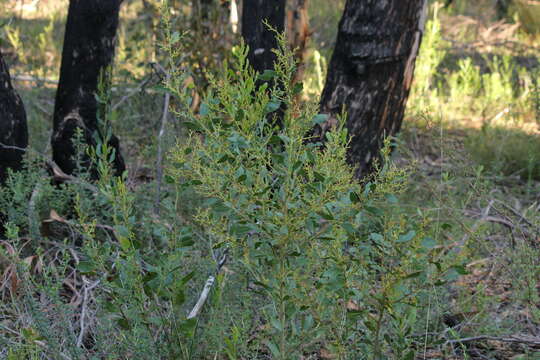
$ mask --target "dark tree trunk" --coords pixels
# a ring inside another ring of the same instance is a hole
[[[277,58],[271,50],[277,48],[278,46],[275,34],[266,27],[263,22],[265,20],[279,32],[283,32],[285,25],[285,0],[244,0],[242,14],[242,35],[246,43],[249,47],[248,59],[253,68],[258,72],[261,73],[268,69],[273,69],[273,64]]]
[[[0,186],[4,185],[8,175],[8,169],[15,171],[21,169],[24,151],[18,148],[25,149],[28,145],[28,134],[25,109],[21,99],[15,90],[12,86],[9,70],[0,51]],[[5,232],[4,225],[6,219],[4,209],[0,209],[0,237]]]
[[[95,95],[98,90],[98,83],[102,77],[106,83],[111,80],[105,75],[113,61],[117,27],[119,18],[119,10],[122,0],[70,0],[63,49],[59,83],[56,98],[52,141],[53,159],[63,171],[69,174],[74,172],[76,165],[74,159],[76,151],[72,140],[77,128],[81,128],[86,144],[92,146],[96,145],[95,137],[106,139],[102,125],[98,120],[98,111],[99,105]],[[120,175],[126,168],[120,152],[119,140],[112,134],[109,139],[109,145],[116,151],[113,165],[116,175]],[[90,166],[89,158],[84,158],[85,166]],[[95,177],[95,169],[91,171]]]
[[[21,168],[24,151],[8,147],[26,148],[28,144],[28,135],[26,117],[24,106],[19,96],[12,86],[8,67],[4,61],[0,52],[0,185],[3,185],[7,179],[8,169],[17,170]]]
[[[508,17],[508,9],[510,5],[510,0],[497,0],[496,3],[496,7],[497,17],[500,19],[504,19]]]
[[[348,156],[349,162],[357,167],[356,175],[361,178],[373,170],[373,160],[379,157],[380,150],[384,137],[396,134],[400,128],[414,72],[414,66],[422,35],[426,14],[427,0],[347,0],[342,18],[340,22],[335,49],[329,65],[328,74],[321,100],[321,111],[331,115],[327,123],[315,130],[315,134],[324,139],[324,132],[335,124],[335,116],[345,110],[347,114],[347,126],[351,140]]]

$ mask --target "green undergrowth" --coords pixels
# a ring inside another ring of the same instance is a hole
[[[113,178],[110,168],[112,152],[103,138],[94,149],[78,148],[92,158],[101,180],[93,183],[82,168],[76,181],[55,188],[39,173],[39,161],[27,163],[27,170],[13,175],[1,194],[2,208],[7,208],[7,241],[2,242],[2,265],[10,271],[10,285],[2,288],[2,355],[10,359],[40,358],[233,359],[295,359],[305,357],[330,356],[341,359],[413,359],[421,347],[437,339],[417,336],[426,325],[439,326],[426,312],[438,289],[465,273],[461,259],[450,257],[439,246],[440,231],[434,231],[430,218],[400,210],[400,195],[408,188],[407,171],[391,164],[387,145],[383,162],[371,180],[358,184],[344,158],[348,142],[343,123],[327,135],[325,146],[307,141],[308,130],[325,117],[316,112],[316,104],[302,104],[295,99],[302,86],[291,83],[296,66],[281,34],[276,70],[256,75],[247,64],[245,46],[233,48],[231,63],[224,66],[217,76],[210,77],[210,87],[197,114],[190,110],[191,93],[182,85],[187,73],[175,67],[181,35],[170,30],[169,14],[164,12],[164,50],[170,55],[171,77],[163,86],[176,100],[175,118],[182,119],[189,136],[179,139],[166,168],[166,185],[160,193],[152,186],[129,187],[126,175]],[[202,310],[195,317],[188,316],[209,276],[216,281]],[[113,112],[99,115],[106,126]],[[277,126],[275,119],[282,110],[282,126]],[[153,200],[160,195],[157,209]]]

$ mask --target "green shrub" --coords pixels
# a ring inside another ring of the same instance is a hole
[[[325,350],[341,359],[377,359],[381,358],[412,359],[414,355],[411,333],[415,325],[420,294],[437,280],[441,283],[444,270],[431,250],[437,243],[423,234],[423,226],[397,214],[396,197],[405,186],[406,172],[386,164],[371,182],[361,185],[353,177],[353,170],[345,161],[348,138],[342,122],[327,137],[325,145],[309,143],[306,135],[314,124],[326,118],[317,114],[315,104],[301,105],[294,99],[301,86],[291,83],[295,65],[282,37],[278,35],[282,46],[274,70],[255,75],[246,60],[247,50],[243,47],[234,48],[236,62],[224,68],[222,77],[211,79],[209,93],[198,114],[181,113],[191,131],[187,139],[181,142],[173,152],[174,163],[168,180],[203,197],[203,205],[194,210],[193,222],[208,233],[213,248],[229,248],[250,290],[236,295],[246,297],[259,295],[258,302],[241,311],[262,314],[264,327],[255,337],[275,359],[290,359]],[[282,127],[274,126],[274,120],[284,108]],[[171,86],[169,90],[182,99],[183,93]],[[229,337],[234,338],[233,327]]]

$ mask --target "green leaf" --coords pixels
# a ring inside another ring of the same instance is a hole
[[[119,225],[115,226],[115,231],[117,235],[124,237],[129,237],[130,235],[130,233],[127,227],[123,225]]]
[[[292,90],[293,95],[297,95],[301,93],[303,90],[303,83],[301,82],[297,82],[299,83],[295,83]]]
[[[177,291],[173,299],[173,304],[177,306],[184,304],[185,300],[185,294],[183,290],[184,289],[181,289]]]
[[[271,101],[266,105],[265,110],[266,114],[274,112],[278,110],[281,106],[281,101]]]
[[[176,44],[181,38],[180,32],[176,31],[172,33],[170,41],[171,43],[171,45]]]
[[[352,235],[356,234],[356,230],[352,224],[347,222],[341,225],[344,230],[350,235]]]
[[[130,249],[132,244],[131,245],[131,241],[127,237],[119,236],[118,238],[120,246],[122,249],[122,250],[126,251]]]
[[[412,240],[416,234],[416,232],[412,230],[407,233],[398,237],[397,243],[403,243],[408,242]]]
[[[191,271],[191,272],[184,276],[180,281],[180,283],[182,286],[186,284],[194,277],[195,273],[195,271]]]
[[[271,70],[263,70],[265,71],[261,74],[259,74],[257,78],[260,80],[265,81],[269,81],[275,77],[276,77],[277,73],[275,71]]]
[[[417,271],[412,273],[411,273],[407,275],[404,277],[403,278],[404,280],[407,279],[415,278],[419,276],[424,272],[422,271]]]
[[[192,236],[190,235],[185,235],[180,238],[179,245],[182,247],[189,247],[195,244]]]
[[[349,194],[350,201],[353,203],[357,203],[360,202],[360,198],[358,194],[356,192],[352,191]]]
[[[276,358],[280,358],[280,352],[278,348],[273,342],[269,341],[267,341],[267,345],[270,350],[274,356]]]
[[[190,338],[193,337],[195,328],[197,323],[197,319],[195,318],[191,318],[193,319],[188,319],[180,323],[179,327],[182,332]]]
[[[312,121],[313,124],[315,125],[319,125],[327,121],[329,117],[329,115],[327,114],[319,114],[315,115]]]
[[[318,215],[324,219],[329,221],[334,220],[334,218],[332,214],[325,212],[324,212],[320,211],[322,212],[317,212]]]
[[[272,145],[280,145],[282,142],[281,138],[279,136],[275,135],[274,135],[269,139],[268,143]]]
[[[384,240],[384,236],[378,233],[371,233],[370,236],[371,239],[376,242],[383,242]]]
[[[429,237],[425,237],[422,241],[421,244],[423,248],[428,249],[428,250],[433,248],[438,245],[437,244],[437,243],[433,238]]]
[[[465,266],[461,265],[453,265],[451,268],[455,270],[459,275],[468,275],[470,273],[466,268]]]
[[[165,183],[170,184],[171,184],[175,183],[175,179],[170,175],[165,175],[164,177]]]
[[[279,331],[283,331],[283,327],[280,321],[276,318],[272,318],[270,321],[273,327]]]
[[[237,223],[233,225],[232,225],[230,229],[231,236],[232,235],[237,235],[235,236],[241,237],[247,234],[251,229],[251,227],[247,225],[243,224],[239,224]]]
[[[292,171],[293,173],[297,171],[303,164],[301,160],[298,160],[293,166]]]
[[[202,128],[198,123],[189,121],[185,121],[184,123],[183,121],[183,125],[187,128],[194,131],[201,131],[202,129]]]
[[[305,331],[307,331],[312,328],[314,324],[314,320],[312,315],[309,314],[305,316],[302,322],[302,329]]]
[[[205,116],[209,114],[209,109],[210,111],[208,104],[205,102],[204,102],[200,105],[199,114],[201,116]]]
[[[324,175],[321,174],[317,172],[313,172],[314,176],[317,181],[324,182],[325,180],[325,179]]]
[[[123,329],[126,330],[130,330],[131,328],[131,327],[128,320],[125,318],[121,318],[117,320],[118,325]]]
[[[77,268],[81,273],[86,274],[90,273],[94,271],[96,267],[93,261],[91,260],[83,260],[82,262],[81,260],[77,266]]]
[[[414,360],[415,358],[415,352],[412,350],[410,351],[405,355],[404,360]]]
[[[243,120],[245,116],[245,113],[243,109],[238,109],[238,110],[235,116],[235,121],[239,122]]]

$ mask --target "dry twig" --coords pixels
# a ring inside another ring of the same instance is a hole
[[[158,135],[158,150],[156,164],[156,195],[154,207],[154,214],[159,216],[160,210],[161,190],[163,174],[163,168],[162,164],[163,160],[163,136],[165,132],[166,125],[169,112],[170,97],[170,93],[167,91],[165,95],[164,100],[160,129]],[[158,68],[166,77],[164,81],[166,85],[169,83],[171,77],[169,72],[166,72],[159,64],[155,64],[156,68]]]
[[[197,317],[204,305],[207,299],[211,289],[215,281],[215,278],[220,272],[227,260],[228,252],[226,249],[218,262],[217,267],[216,274],[210,276],[207,280],[199,298],[195,305],[187,317],[187,319],[191,319]]]
[[[77,339],[77,347],[81,347],[83,341],[85,330],[85,320],[87,309],[89,293],[100,283],[99,279],[92,283],[87,280],[85,276],[81,276],[84,284],[84,292],[81,312],[80,319],[80,331],[79,335]]]
[[[446,344],[465,343],[485,340],[523,344],[531,346],[540,346],[540,338],[536,337],[527,337],[514,335],[504,336],[499,337],[486,335],[479,335],[481,336],[476,336],[458,339],[448,340],[444,343]]]

